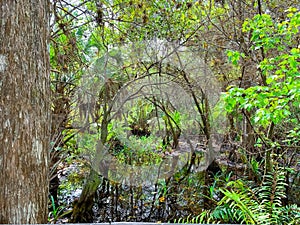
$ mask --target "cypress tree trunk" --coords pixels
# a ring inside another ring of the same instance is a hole
[[[26,224],[31,223],[47,223],[48,181],[48,155],[50,115],[49,106],[49,56],[47,48],[49,16],[49,2],[45,0],[0,0],[0,7],[0,172],[0,223]]]

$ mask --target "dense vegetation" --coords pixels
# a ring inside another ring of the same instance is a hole
[[[64,222],[150,221],[204,223],[295,224],[300,220],[299,176],[300,100],[300,38],[299,34],[300,16],[298,1],[230,0],[189,1],[165,0],[156,1],[128,0],[96,1],[74,1],[52,0],[50,59],[51,64],[52,114],[50,186],[49,220]],[[80,197],[67,200],[66,195],[82,189]]]

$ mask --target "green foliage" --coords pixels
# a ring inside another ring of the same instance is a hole
[[[121,139],[122,148],[117,150],[118,151],[111,150],[114,152],[113,153],[120,162],[136,166],[158,165],[162,160],[162,156],[160,151],[157,151],[157,150],[161,144],[161,141],[157,141],[157,138],[153,136],[145,137],[146,136],[141,137],[131,136],[127,139]]]
[[[237,66],[241,57],[245,57],[245,54],[243,53],[241,53],[237,51],[228,50],[227,53],[228,58],[229,62],[230,62],[234,65]]]
[[[57,220],[61,217],[63,212],[65,208],[66,207],[62,206],[56,207],[54,199],[52,195],[50,196],[52,209],[49,213],[48,218],[49,222],[54,222],[55,224]]]
[[[288,117],[292,115],[293,108],[299,108],[300,96],[300,75],[299,71],[300,61],[300,50],[298,46],[294,47],[293,39],[299,34],[300,14],[293,9],[288,10],[287,20],[280,22],[275,21],[268,15],[257,15],[252,19],[245,22],[243,28],[244,32],[252,32],[251,42],[253,41],[252,51],[256,51],[262,49],[267,53],[270,51],[279,50],[278,54],[265,57],[259,64],[259,68],[265,80],[266,84],[262,86],[258,85],[253,86],[246,89],[235,87],[230,88],[224,96],[227,111],[231,112],[237,107],[249,111],[256,110],[252,118],[252,123],[266,127],[271,123],[278,124]],[[234,65],[238,64],[240,53],[229,51],[228,53],[229,59]]]
[[[278,169],[272,174],[265,174],[262,185],[254,188],[251,188],[245,184],[245,182],[240,180],[229,182],[228,187],[220,190],[225,195],[217,205],[224,207],[228,207],[231,209],[226,217],[233,219],[236,222],[250,224],[297,224],[297,218],[299,218],[299,209],[296,205],[286,206],[283,205],[283,201],[285,197],[286,182],[285,181],[285,173],[283,169]],[[290,212],[290,208],[295,208],[294,214]]]
[[[243,25],[243,31],[246,32],[251,31],[252,33],[251,41],[255,42],[254,43],[253,49],[260,49],[262,46],[267,53],[269,50],[276,49],[280,51],[286,50],[286,46],[290,46],[292,44],[293,38],[299,31],[298,28],[300,21],[300,14],[296,8],[289,8],[286,12],[286,17],[287,19],[281,22],[273,20],[269,14],[256,15],[253,19],[246,20]]]
[[[214,219],[212,215],[211,217],[211,211],[209,210],[205,210],[197,216],[193,216],[189,215],[188,217],[184,218],[179,218],[178,220],[174,220],[174,223],[192,224],[202,224],[206,223],[207,224],[211,223],[215,223],[218,221]]]
[[[154,106],[151,104],[142,99],[138,99],[133,106],[131,106],[128,117],[128,123],[133,126],[135,125],[139,127],[139,129],[147,130],[148,128],[147,126],[148,120],[155,116],[153,114],[154,110]]]
[[[300,216],[300,208],[296,205],[289,205],[285,206],[283,202],[286,196],[285,195],[286,184],[285,180],[286,172],[280,168],[271,173],[265,175],[264,180],[261,185],[254,187],[248,186],[245,181],[239,180],[228,182],[226,187],[218,189],[223,193],[223,198],[218,203],[217,207],[212,210],[204,210],[197,216],[193,216],[191,215],[185,218],[181,218],[173,222],[178,223],[221,223],[244,224],[298,224]]]

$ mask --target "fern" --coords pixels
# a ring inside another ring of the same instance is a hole
[[[220,223],[257,224],[289,224],[287,225],[299,224],[300,218],[300,208],[296,205],[283,206],[283,200],[286,196],[285,195],[286,184],[285,179],[285,173],[284,169],[277,168],[272,174],[266,174],[263,178],[262,185],[254,188],[247,186],[245,182],[241,180],[232,181],[227,184],[227,188],[220,189],[224,196],[213,211],[205,210],[202,213],[195,217],[190,215],[186,218],[180,218],[176,223],[215,223],[222,222]]]
[[[230,205],[226,204],[225,205],[221,205],[217,206],[213,212],[211,213],[211,217],[218,221],[222,222],[223,223],[233,223],[240,220],[239,218],[243,217],[242,216],[242,211],[240,210],[235,210],[230,207]]]
[[[261,207],[262,212],[261,214],[266,216],[265,221],[269,224],[277,224],[281,223],[282,201],[282,199],[286,197],[285,194],[285,188],[286,184],[285,179],[285,172],[282,170],[277,170],[279,171],[274,171],[274,174],[269,174],[265,175],[264,180],[264,181],[261,187],[256,189],[255,192],[257,192]]]
[[[300,218],[300,209],[297,205],[293,204],[294,205],[289,205],[282,208],[282,212],[280,214],[282,222],[282,224],[299,224]]]
[[[230,182],[229,181],[228,186],[233,188],[233,190],[222,189],[220,190],[224,195],[224,196],[218,204],[220,206],[225,205],[223,204],[229,205],[230,208],[234,211],[232,219],[233,220],[238,223],[238,222],[250,224],[257,224],[257,219],[255,215],[255,209],[259,208],[259,203],[255,200],[255,196],[253,192],[249,192],[248,188],[246,188],[245,184],[240,180],[236,180],[238,181]]]
[[[256,224],[296,224],[300,217],[300,209],[296,205],[288,206],[284,206],[282,201],[285,197],[285,188],[286,184],[285,179],[285,173],[283,169],[276,169],[273,174],[268,174],[264,176],[264,181],[261,186],[254,188],[253,189],[245,185],[243,181],[239,180],[228,183],[228,189],[220,189],[224,196],[218,204],[219,207],[229,206],[230,210],[224,210],[221,219],[228,218],[237,223]],[[216,210],[211,214],[215,214]],[[227,212],[227,215],[223,214]]]
[[[217,223],[217,221],[212,215],[210,210],[204,210],[203,212],[196,216],[189,215],[188,217],[184,218],[179,218],[178,220],[174,220],[174,223],[193,224],[199,224],[208,223],[206,224],[213,223]]]

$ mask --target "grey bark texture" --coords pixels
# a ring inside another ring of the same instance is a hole
[[[47,223],[48,181],[48,153],[50,120],[49,61],[48,47],[49,17],[49,0],[0,0],[0,223],[18,224],[39,223]]]

